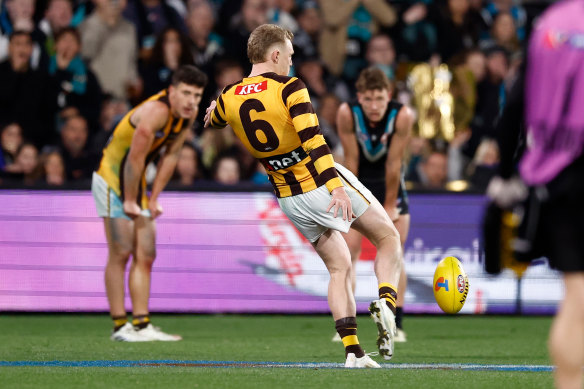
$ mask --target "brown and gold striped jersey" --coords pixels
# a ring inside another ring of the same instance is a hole
[[[216,128],[222,128],[229,124],[242,142],[255,158],[259,159],[266,169],[270,180],[278,197],[286,197],[305,193],[325,184],[329,191],[342,185],[335,168],[331,152],[323,137],[305,85],[300,79],[294,77],[280,76],[274,73],[266,73],[245,79],[226,87],[217,99],[217,105],[211,116],[211,125]]]
[[[116,127],[108,142],[103,150],[103,155],[97,173],[102,176],[112,190],[124,201],[124,179],[123,177],[124,167],[130,148],[135,130],[135,127],[131,120],[133,114],[139,106],[137,106],[125,115]],[[171,143],[180,133],[188,122],[181,118],[176,118],[169,114],[166,125],[155,133],[155,138],[146,158],[139,189],[137,203],[145,210],[148,206],[148,199],[146,195],[146,189],[145,168],[160,152],[163,147]],[[170,106],[168,98],[167,91],[163,90],[147,99],[142,104],[149,101],[160,101]]]

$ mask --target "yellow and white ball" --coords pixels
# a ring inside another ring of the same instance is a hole
[[[459,260],[455,257],[446,257],[439,262],[434,273],[433,286],[433,292],[437,303],[444,312],[450,314],[455,314],[461,310],[467,298],[469,289],[469,283],[468,278]]]

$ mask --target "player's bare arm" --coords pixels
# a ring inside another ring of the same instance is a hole
[[[163,210],[158,202],[158,198],[160,194],[166,186],[172,176],[178,161],[181,149],[188,134],[188,129],[192,127],[194,120],[190,120],[187,126],[179,135],[167,149],[165,153],[162,157],[158,165],[157,174],[153,183],[151,195],[149,199],[149,207],[152,217],[155,218],[162,214]],[[197,108],[195,116],[199,113]]]
[[[384,207],[392,220],[395,221],[399,218],[399,212],[396,207],[398,190],[400,183],[401,166],[405,151],[411,136],[411,132],[414,122],[414,114],[408,107],[404,106],[399,112],[396,119],[395,133],[392,138],[386,161],[386,195],[384,203]]]
[[[154,101],[146,103],[137,110],[131,119],[136,126],[126,163],[124,167],[124,197],[123,202],[124,212],[131,217],[137,217],[140,213],[141,209],[137,202],[138,191],[144,167],[146,156],[154,141],[156,131],[160,130],[165,124],[169,113],[169,109],[164,103]]]
[[[359,151],[354,129],[354,125],[351,108],[348,103],[342,103],[337,112],[336,121],[339,137],[343,148],[344,156],[344,161],[343,165],[354,174],[358,176]]]

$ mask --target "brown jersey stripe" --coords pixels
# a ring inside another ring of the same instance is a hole
[[[268,178],[272,185],[274,190],[275,195],[279,198],[280,197],[280,192],[276,185],[274,180],[271,174],[268,174]]]
[[[223,99],[221,95],[218,97],[218,101],[222,111],[225,113],[226,112]]]
[[[227,124],[223,118],[220,114],[217,107],[215,107],[214,112],[213,112],[216,119],[219,124],[224,126]]]
[[[336,169],[337,168],[331,167],[325,170],[321,173],[319,175],[319,179],[321,180],[325,183],[332,179],[337,178],[338,176]]]
[[[233,87],[238,84],[242,82],[244,80],[240,80],[236,82],[228,85],[223,89],[222,94],[226,93]]]
[[[211,122],[211,126],[214,128],[223,128],[227,125],[225,124],[221,124],[216,121],[214,117]]]
[[[121,202],[125,201],[124,188],[124,179],[125,173],[124,175],[125,166],[129,152],[129,147],[121,161],[120,165],[119,178],[119,184],[121,195]]]
[[[291,107],[289,111],[292,119],[300,115],[310,113],[314,114],[315,113],[312,105],[309,101],[304,103],[298,103]]]
[[[312,150],[309,154],[309,155],[313,161],[315,161],[324,156],[328,154],[332,154],[330,149],[327,144],[324,144]]]
[[[327,181],[323,181],[321,177],[318,173],[314,165],[314,163],[311,159],[311,161],[307,162],[305,166],[315,181],[316,186],[319,187],[325,184],[326,182]]]
[[[293,172],[290,171],[283,174],[286,184],[290,187],[291,193],[292,196],[300,194],[304,193],[303,192],[301,185],[297,180]]]
[[[168,94],[166,93],[158,98],[158,102],[159,101],[165,104],[169,107],[170,107],[170,103]]]
[[[262,76],[266,78],[271,79],[273,80],[284,84],[288,82],[291,78],[292,77],[286,76],[282,76],[275,74],[277,73],[270,72],[269,73],[265,73],[260,76]]]
[[[282,92],[282,97],[283,102],[287,107],[287,100],[289,96],[293,93],[303,89],[307,87],[305,85],[300,79],[296,79],[296,80],[287,85],[284,88]]]
[[[309,140],[315,136],[316,135],[320,133],[320,129],[318,125],[316,126],[308,127],[298,132],[298,134],[300,138],[301,143],[303,143]]]

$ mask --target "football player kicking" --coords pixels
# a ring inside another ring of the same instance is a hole
[[[249,76],[225,88],[219,97],[207,108],[205,123],[215,128],[222,128],[229,124],[245,146],[266,168],[281,209],[298,229],[311,243],[324,262],[330,274],[328,301],[339,334],[345,347],[346,367],[360,367],[379,368],[379,364],[364,353],[357,337],[356,306],[351,285],[351,254],[340,232],[347,232],[351,226],[366,236],[377,248],[375,271],[379,284],[379,299],[372,302],[370,309],[378,328],[378,342],[380,354],[387,360],[393,355],[393,337],[395,333],[395,318],[394,314],[398,283],[402,265],[401,248],[399,234],[382,206],[349,170],[335,163],[321,132],[305,85],[300,79],[287,76],[291,67],[293,51],[291,33],[275,25],[266,24],[254,29],[249,38],[247,48],[248,57],[253,66]]]

